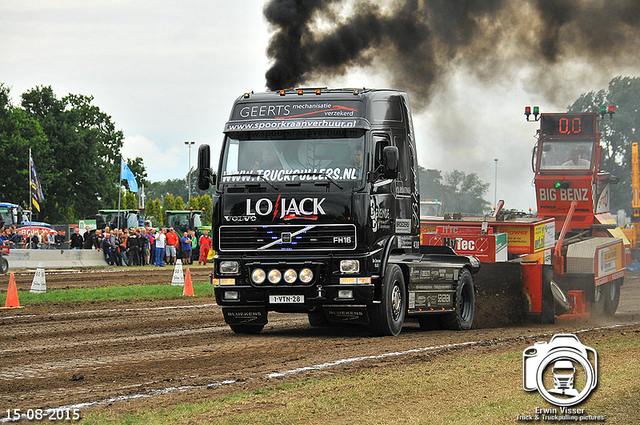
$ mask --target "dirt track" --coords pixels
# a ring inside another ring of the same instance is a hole
[[[554,325],[529,325],[491,329],[476,329],[466,332],[435,331],[422,333],[416,323],[408,323],[398,338],[371,338],[360,328],[311,329],[304,315],[270,314],[270,322],[258,336],[235,335],[223,322],[220,308],[209,298],[185,298],[152,302],[118,303],[92,303],[0,310],[0,413],[10,409],[42,409],[81,404],[82,413],[95,409],[131,410],[142,405],[192,400],[263,385],[268,382],[360,370],[391,362],[412,362],[453,351],[467,350],[471,353],[523,348],[552,334],[615,324],[627,324],[634,336],[640,329],[640,277],[628,277],[623,289],[623,297],[617,315],[609,323],[565,322]],[[150,269],[115,271],[101,273],[47,274],[47,289],[58,288],[171,282],[172,268]],[[208,280],[208,267],[193,267],[190,272],[196,281]],[[19,289],[28,290],[34,274],[16,275]],[[620,328],[602,328],[592,333],[620,332]],[[457,346],[470,340],[474,344]],[[442,347],[420,351],[428,347]]]

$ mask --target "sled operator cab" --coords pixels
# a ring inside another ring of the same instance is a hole
[[[312,326],[333,322],[364,324],[380,335],[398,335],[407,314],[444,313],[450,326],[469,328],[473,319],[473,283],[471,275],[480,266],[476,259],[456,255],[446,247],[420,248],[420,217],[416,146],[408,98],[405,93],[389,90],[331,89],[287,90],[257,94],[248,93],[236,100],[227,123],[217,173],[210,170],[208,145],[200,146],[198,156],[198,183],[202,190],[214,185],[212,228],[213,246],[216,253],[213,272],[216,300],[221,307],[226,321],[235,332],[260,332],[266,323],[268,311],[307,313]]]
[[[618,179],[602,169],[603,149],[600,145],[601,135],[597,126],[607,115],[610,120],[615,112],[613,105],[602,109],[600,113],[540,113],[536,109],[533,115],[540,124],[532,157],[532,162],[539,218],[555,218],[556,245],[553,251],[553,281],[564,293],[573,311],[580,304],[579,300],[586,300],[588,304],[584,309],[592,316],[613,315],[617,308],[620,296],[620,287],[624,280],[626,265],[630,260],[630,243],[610,213],[611,184],[616,184]],[[528,121],[532,111],[527,107],[525,114]]]

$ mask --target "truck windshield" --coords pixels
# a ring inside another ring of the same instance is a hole
[[[540,162],[540,170],[570,169],[577,170],[589,170],[591,166],[593,142],[589,141],[545,141],[542,145],[542,152]]]
[[[366,160],[364,154],[364,130],[356,129],[322,129],[318,130],[305,130],[228,133],[223,157],[222,182],[281,181],[308,181],[330,179],[341,181],[358,180],[364,175]]]

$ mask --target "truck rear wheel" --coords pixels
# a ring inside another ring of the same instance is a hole
[[[604,290],[605,299],[604,314],[609,317],[613,316],[617,310],[620,298],[620,282],[616,280],[605,285],[607,286]]]
[[[466,269],[461,270],[456,293],[456,297],[454,305],[455,309],[453,312],[445,314],[441,319],[445,329],[460,330],[467,330],[471,329],[473,322],[475,310],[475,293],[473,281],[470,272]]]
[[[404,277],[401,268],[397,265],[389,265],[386,269],[382,284],[382,290],[381,303],[371,306],[371,321],[370,325],[371,329],[375,335],[384,336],[396,336],[401,332],[406,312],[406,293]]]
[[[7,259],[6,259],[1,256],[0,257],[0,273],[4,274],[8,272],[9,266]]]

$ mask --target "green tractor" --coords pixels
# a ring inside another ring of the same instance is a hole
[[[203,211],[190,209],[191,210],[174,210],[165,212],[166,216],[165,225],[168,228],[173,227],[176,232],[181,236],[182,236],[185,231],[190,230],[198,231],[199,228],[202,227],[202,217]]]

